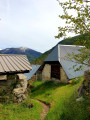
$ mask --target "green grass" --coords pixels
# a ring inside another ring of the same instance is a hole
[[[40,115],[42,111],[42,107],[41,104],[34,100],[30,100],[32,99],[28,96],[27,100],[26,100],[21,103],[15,104],[17,103],[11,103],[13,102],[9,103],[5,103],[1,104],[0,102],[0,120],[40,120]],[[29,109],[28,105],[30,104],[31,103],[35,106],[33,108]]]
[[[42,107],[40,103],[34,100],[37,99],[38,99],[47,103],[51,104],[51,107],[47,115],[46,116],[45,120],[89,120],[90,105],[89,98],[88,100],[86,96],[84,96],[84,101],[82,101],[76,102],[77,94],[77,90],[81,84],[83,80],[83,79],[81,76],[76,82],[75,78],[71,84],[55,83],[51,81],[43,83],[40,81],[30,83],[34,86],[31,90],[31,92],[29,91],[31,96],[28,96],[27,100],[26,100],[21,103],[16,104],[16,103],[9,102],[0,104],[0,120],[40,120],[41,115],[42,111]],[[29,109],[28,105],[30,104],[31,102],[34,106],[33,108]],[[31,99],[32,98],[34,99]]]
[[[57,93],[55,92],[59,90],[56,89],[61,88],[62,85],[63,87],[67,85],[65,84],[60,84],[62,83],[56,84],[51,81],[43,83],[42,83],[41,82],[38,86],[36,81],[36,83],[33,84],[37,87],[32,88],[31,92],[31,96],[32,98],[41,100],[47,102],[45,103],[50,103],[53,99],[54,101],[54,95],[53,97],[54,93]]]
[[[47,103],[50,103],[51,105],[51,107],[45,119],[46,120],[89,120],[89,114],[87,108],[88,108],[88,104],[89,104],[86,98],[84,101],[80,102],[76,102],[77,94],[77,90],[81,84],[82,82],[82,77],[77,79],[79,80],[76,83],[75,81],[71,84],[67,84],[67,85],[59,83],[56,84],[50,81],[51,82],[47,82],[37,85],[37,82],[34,83],[35,87],[35,88],[32,89],[32,93],[31,96],[32,98],[41,100]]]

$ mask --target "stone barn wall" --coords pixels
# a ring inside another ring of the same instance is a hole
[[[47,64],[46,63],[42,71],[42,80],[43,82],[51,79],[51,65]]]
[[[42,71],[42,79],[43,83],[45,81],[51,80],[51,79],[56,82],[60,82],[67,83],[68,81],[68,80],[67,76],[62,67],[60,67],[60,72],[59,70],[60,74],[60,79],[55,78],[51,78],[51,65],[49,64],[45,64],[45,65]]]
[[[61,66],[60,69],[60,82],[67,83],[68,81],[67,76],[65,72]]]
[[[32,76],[30,80],[31,81],[37,81],[37,74],[36,74]]]

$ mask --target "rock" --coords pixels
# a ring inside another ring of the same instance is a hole
[[[20,98],[18,99],[18,103],[22,102],[23,100],[24,99]]]
[[[15,88],[20,88],[22,86],[19,84],[15,86],[17,87]]]
[[[0,75],[0,80],[7,80],[7,75]]]
[[[21,102],[27,98],[27,83],[28,83],[25,76],[23,74],[19,74],[17,75],[19,83],[17,86],[18,87],[14,89],[13,91],[14,97],[15,95],[14,102]],[[20,79],[20,80],[19,81],[19,79]]]
[[[27,95],[23,94],[22,97],[22,98],[24,101],[27,97]]]
[[[27,88],[27,81],[22,82],[20,83],[21,85],[21,87]]]
[[[17,95],[17,98],[21,98],[23,95],[24,94],[21,94]]]
[[[25,88],[24,90],[21,86],[21,88],[15,88],[13,91],[14,94],[16,95],[23,94],[25,92]]]
[[[22,80],[27,80],[27,78],[28,77],[24,76],[24,74],[17,74],[17,79]]]
[[[84,101],[84,98],[82,96],[76,99],[77,103],[79,101]]]
[[[88,70],[84,72],[85,79],[84,80],[82,84],[79,88],[78,91],[78,95],[79,97],[83,95],[89,95],[90,93],[90,70]]]

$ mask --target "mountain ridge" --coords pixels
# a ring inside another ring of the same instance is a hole
[[[42,53],[29,48],[25,47],[14,48],[12,47],[13,48],[8,48],[0,50],[1,53],[4,54],[18,54],[27,55],[28,58],[30,62],[42,55]]]
[[[43,53],[41,56],[37,58],[33,61],[32,60],[32,64],[42,64],[43,62],[50,53],[58,44],[67,45],[84,45],[83,40],[85,40],[86,39],[88,47],[90,44],[90,40],[89,42],[90,38],[90,35],[86,34],[84,34],[82,35],[75,36],[73,37],[67,38],[63,40],[62,40],[59,42],[53,47],[49,50]],[[82,41],[82,42],[81,43],[81,41]]]

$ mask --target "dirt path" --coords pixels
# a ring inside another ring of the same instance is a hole
[[[37,101],[41,104],[43,108],[43,112],[41,114],[41,120],[44,120],[47,114],[50,107],[50,105],[48,105],[43,102],[39,100],[35,100]]]

